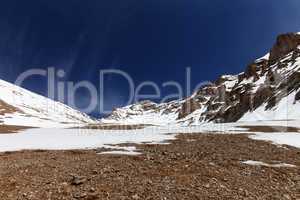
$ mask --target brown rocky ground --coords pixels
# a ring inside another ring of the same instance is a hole
[[[16,133],[23,130],[28,129],[33,127],[18,126],[2,125],[0,125],[0,134],[11,133]]]
[[[185,134],[178,136],[178,140],[172,141],[170,145],[137,145],[143,154],[139,156],[99,155],[96,151],[30,151],[0,154],[0,200],[42,200],[81,199],[85,200],[108,199],[131,199],[135,200],[154,199],[188,199],[273,199],[300,199],[300,150],[292,147],[278,147],[267,142],[248,139],[246,135]],[[295,164],[297,168],[277,168],[245,165],[240,162],[247,160],[254,160],[269,163],[282,163]]]

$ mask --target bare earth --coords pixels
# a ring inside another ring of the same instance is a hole
[[[4,125],[0,125],[0,134],[13,133],[17,133],[23,130],[30,129],[28,128],[33,128],[33,127],[17,126]]]
[[[135,200],[154,199],[185,199],[189,200],[194,199],[276,199],[300,199],[300,150],[292,147],[278,147],[267,142],[248,139],[246,135],[187,134],[178,136],[178,140],[172,141],[170,145],[137,145],[143,154],[138,156],[102,155],[96,154],[101,150],[95,151],[43,151],[7,153],[0,154],[0,200],[42,200],[81,199],[85,200],[108,199],[131,199]],[[263,161],[270,164],[275,163],[284,163],[296,165],[296,168],[251,166],[240,163],[247,160]]]

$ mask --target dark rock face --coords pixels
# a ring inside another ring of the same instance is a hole
[[[241,103],[239,103],[235,106],[230,107],[221,115],[217,116],[217,117],[221,123],[222,122],[227,123],[234,122],[240,119],[244,113],[242,113],[240,109],[241,109],[242,106]]]
[[[256,109],[257,108],[265,102],[271,97],[272,97],[273,93],[273,89],[270,87],[262,87],[264,88],[260,88],[253,97],[252,102],[252,109]]]
[[[298,48],[297,47],[299,44],[300,46],[300,35],[293,33],[290,33],[286,34],[278,35],[276,43],[273,47],[270,52],[270,59],[269,57],[271,64],[277,63],[275,62],[290,52]]]
[[[297,72],[293,73],[289,78],[288,77],[286,82],[287,84],[287,90],[288,92],[292,92],[294,90],[298,90],[300,87],[300,72]]]
[[[259,76],[257,72],[258,71],[258,67],[257,64],[253,63],[254,64],[250,64],[247,68],[245,72],[245,74],[246,78],[255,77],[255,80],[257,80]]]
[[[299,101],[300,99],[300,91],[296,93],[295,97],[295,101]]]
[[[202,107],[201,106],[201,105],[193,99],[188,99],[190,100],[185,101],[182,106],[182,107],[179,112],[178,115],[178,119],[182,119],[188,115],[192,113],[196,110]]]

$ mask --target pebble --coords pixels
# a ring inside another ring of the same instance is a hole
[[[71,184],[76,186],[84,184],[87,180],[86,177],[76,176],[77,175],[72,175],[72,177]]]

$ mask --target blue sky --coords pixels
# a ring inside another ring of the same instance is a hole
[[[85,1],[79,0],[12,0],[0,2],[0,78],[13,82],[20,73],[31,68],[46,68],[51,66],[67,71],[65,81],[75,81],[87,80],[97,85],[99,80],[98,70],[109,68],[120,69],[130,74],[133,78],[136,84],[148,80],[161,85],[164,81],[174,80],[183,84],[185,80],[184,72],[187,66],[191,67],[193,84],[197,84],[202,81],[213,80],[222,74],[234,74],[243,71],[247,64],[269,51],[278,34],[288,32],[300,32],[300,2],[296,0],[166,0],[153,0],[149,1],[139,0],[89,0]],[[126,101],[127,85],[117,77],[110,77],[105,97],[107,109],[123,105]],[[45,80],[41,77],[26,81],[25,87],[41,94],[46,94]],[[83,90],[78,96],[78,104],[83,104],[88,98]],[[166,96],[170,91],[164,88],[163,92]]]

